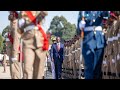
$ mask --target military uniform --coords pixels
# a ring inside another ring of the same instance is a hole
[[[115,65],[116,73],[115,71],[116,75],[117,80],[119,78],[120,68],[119,70],[120,66],[120,62],[119,58],[120,60],[119,55],[119,32],[120,22],[118,18],[117,17],[117,21],[115,26],[114,37],[114,45],[113,49],[114,53],[114,57],[116,61],[116,67]]]
[[[66,69],[65,65],[66,67],[66,60],[67,52],[66,54],[67,48],[67,42],[65,40],[64,45],[64,60],[62,66],[62,73],[61,77],[64,78]]]
[[[103,19],[103,18],[108,17],[109,13],[108,11],[81,11],[81,21],[79,25],[80,26],[80,30],[85,29],[83,30],[84,32],[84,36],[82,46],[83,46],[82,49],[82,53],[84,58],[85,64],[85,79],[97,79],[101,78],[101,69],[103,57],[104,52],[104,48],[106,44],[105,38],[102,27],[103,21],[102,23]],[[86,18],[84,19],[86,20],[82,20],[82,17]]]
[[[55,78],[55,68],[54,63],[55,62],[51,61],[51,66],[52,76],[54,80]],[[52,43],[56,43],[56,37],[51,37],[52,41]],[[51,49],[50,51],[50,57],[51,55]],[[52,58],[51,59],[52,61]]]
[[[4,72],[6,72],[6,68],[7,64],[6,59],[6,54],[4,54],[3,58],[3,62]]]
[[[112,41],[111,41],[109,49],[110,49],[109,52],[111,49],[111,53],[109,57],[110,63],[110,67],[111,75],[111,79],[115,78],[116,72],[115,74],[116,70],[116,52],[118,51],[115,51],[115,43],[116,41],[114,33],[115,29],[115,25],[117,21],[115,21],[117,20],[113,21],[113,24],[110,29],[111,33],[111,37]]]
[[[108,28],[106,29],[108,29],[106,34],[107,42],[107,46],[105,50],[104,59],[105,60],[103,64],[103,66],[106,66],[106,77],[103,77],[106,79],[111,78],[109,79],[114,79],[118,78],[119,74],[118,76],[118,72],[119,60],[117,58],[119,51],[118,45],[119,46],[118,42],[119,34],[118,35],[119,31],[119,19],[118,21],[116,15],[115,17],[115,12],[114,12],[110,14],[111,16],[111,17],[108,21]],[[111,23],[110,21],[113,17],[113,21]],[[105,70],[105,68],[103,67],[104,68],[103,73]],[[108,73],[108,78],[107,76]]]
[[[68,46],[67,55],[67,61],[66,59],[67,63],[66,62],[67,69],[66,67],[67,71],[67,77],[68,79],[72,78],[72,72],[71,59],[72,58],[71,51],[71,40],[69,40],[68,43],[67,48]]]
[[[64,58],[65,56],[63,63],[63,70],[64,68],[63,73],[64,73],[63,78],[65,79],[69,79],[70,77],[70,70],[69,72],[70,66],[70,61],[69,63],[70,55],[69,57],[70,49],[69,51],[70,47],[70,41],[66,41],[65,45],[64,54]]]
[[[19,27],[20,29],[23,33],[22,37],[23,43],[24,61],[25,59],[24,64],[24,79],[43,79],[44,77],[44,67],[46,56],[46,50],[43,50],[44,43],[43,40],[44,42],[44,37],[43,37],[41,32],[39,30],[31,20],[30,20],[25,11],[21,11],[21,17],[23,18],[19,19]],[[45,11],[31,11],[33,15],[34,16],[35,16],[37,20],[36,21],[37,24],[39,21],[39,25],[42,25],[43,20],[43,16],[44,18],[48,13]]]
[[[72,69],[73,75],[72,79],[76,79],[76,72],[75,59],[75,39],[72,40],[71,50],[72,58],[71,57]]]
[[[77,78],[81,79],[79,78],[81,78],[82,70],[82,66],[81,53],[81,48],[80,47],[81,41],[80,37],[77,37]]]
[[[79,74],[79,64],[80,66],[79,62],[80,60],[79,59],[81,58],[77,58],[80,56],[80,53],[78,53],[78,38],[79,37],[75,36],[75,45],[74,43],[75,47],[75,64],[76,76],[76,80],[78,78]],[[79,47],[80,47],[80,46],[79,45]]]
[[[17,31],[18,29],[18,21],[16,17],[13,17],[13,20],[9,19],[11,21],[10,24],[10,28],[9,35],[12,37],[8,38],[14,41],[7,42],[11,45],[8,45],[9,49],[8,49],[10,61],[10,66],[11,78],[14,79],[21,79],[21,67],[19,61],[19,55],[20,51],[19,50],[20,42],[20,38]],[[10,15],[9,16],[10,18]]]
[[[110,69],[109,56],[111,55],[109,51],[108,52],[109,48],[108,46],[109,44],[108,43],[112,42],[110,41],[112,40],[108,41],[107,39],[109,38],[110,31],[108,26],[107,31],[107,33],[105,33],[105,39],[106,37],[107,42],[107,46],[105,48],[103,61],[102,70],[103,75],[103,79],[109,79],[110,74],[109,76]]]
[[[119,18],[118,24],[118,28],[117,28],[119,31],[117,37],[118,35],[118,53],[117,58],[119,65],[118,63],[119,66],[116,68],[118,68],[119,78],[120,78],[120,19]]]

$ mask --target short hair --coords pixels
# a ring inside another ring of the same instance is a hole
[[[58,35],[56,38],[60,38],[61,39]]]

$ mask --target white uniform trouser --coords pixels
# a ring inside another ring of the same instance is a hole
[[[48,62],[52,63],[51,64],[52,77],[54,80],[55,78],[55,69],[54,62],[52,62],[50,58],[49,56]]]

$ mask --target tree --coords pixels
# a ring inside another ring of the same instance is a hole
[[[6,45],[5,44],[5,38],[7,37],[6,33],[9,31],[9,27],[11,26],[6,26],[3,30],[1,35],[0,33],[0,50],[1,54],[4,50],[5,51],[6,46],[5,48]]]
[[[64,16],[60,16],[59,18],[59,16],[55,16],[51,22],[50,28],[47,30],[50,31],[53,35],[61,37],[62,41],[65,40],[71,39],[75,34],[76,32],[76,28],[75,24],[70,24],[72,23],[68,22]]]
[[[0,33],[0,54],[3,50],[4,44],[3,41],[4,43],[4,39]]]
[[[9,30],[10,26],[9,25],[5,27],[2,32],[2,36],[5,37],[7,37],[5,35]]]

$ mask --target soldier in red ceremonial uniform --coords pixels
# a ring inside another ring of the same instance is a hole
[[[11,42],[9,42],[11,46],[9,48],[9,52],[10,62],[10,66],[11,78],[14,79],[21,79],[21,67],[19,61],[19,56],[20,52],[19,49],[20,43],[20,39],[19,35],[17,31],[18,31],[18,14],[14,11],[10,11],[10,16],[9,14],[8,18],[10,21],[10,29],[8,35],[9,41]]]
[[[21,37],[23,41],[23,50],[24,54],[23,52],[24,58],[24,74],[23,78],[26,79],[43,79],[44,77],[44,70],[45,66],[44,68],[46,57],[46,53],[48,50],[49,46],[47,36],[42,27],[42,25],[43,21],[48,14],[46,11],[21,11],[20,13],[21,16],[19,20],[19,25],[18,23],[19,27],[21,33],[22,31],[22,35]]]

